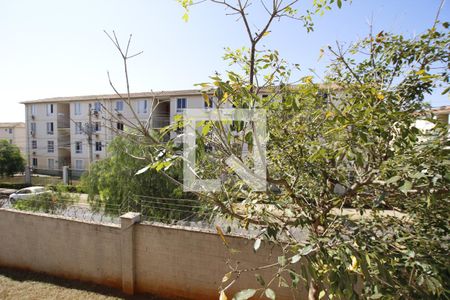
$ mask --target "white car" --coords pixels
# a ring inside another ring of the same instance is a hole
[[[37,195],[46,193],[46,192],[44,187],[37,186],[33,186],[35,187],[29,187],[21,189],[10,195],[9,198],[10,203],[12,203],[18,200],[23,199],[27,199]]]

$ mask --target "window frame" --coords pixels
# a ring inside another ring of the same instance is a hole
[[[54,170],[55,168],[55,159],[53,158],[48,158],[48,165],[47,165],[49,170]],[[49,165],[51,165],[50,162],[52,162],[52,166]]]
[[[124,108],[124,101],[122,100],[117,100],[115,104],[115,108],[116,112],[123,112]],[[119,107],[119,102],[120,104],[120,110]]]
[[[55,145],[54,141],[50,140],[48,141],[47,142],[47,153],[55,153]]]
[[[101,152],[103,148],[102,142],[100,141],[96,141],[95,144],[95,151],[97,152]]]
[[[187,107],[187,98],[177,98],[176,108],[177,112],[183,112]]]
[[[45,123],[47,124],[47,134],[50,135],[54,135],[54,122],[49,122]],[[50,131],[49,129],[50,126]]]
[[[74,115],[81,115],[81,103],[79,102],[75,102],[74,105]]]
[[[83,152],[83,146],[82,141],[75,141],[75,153],[78,154],[82,154]]]
[[[75,162],[75,169],[78,170],[83,170],[84,168],[84,160],[80,159],[76,159]]]
[[[52,116],[54,113],[54,104],[52,103],[48,103],[47,106],[47,116]]]

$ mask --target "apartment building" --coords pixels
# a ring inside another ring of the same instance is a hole
[[[132,93],[131,98],[132,110],[121,97],[115,94],[86,96],[49,98],[22,102],[25,106],[26,114],[26,142],[28,163],[36,173],[60,175],[63,167],[68,165],[72,170],[72,174],[77,176],[89,168],[90,164],[107,156],[107,147],[120,130],[126,130],[130,121],[134,123],[139,120],[145,124],[152,111],[152,128],[162,128],[174,121],[174,116],[187,108],[204,108],[208,106],[199,90],[180,90],[166,92]]]
[[[445,106],[437,107],[431,109],[431,111],[435,116],[436,120],[440,120],[438,121],[442,123],[450,126],[450,105]],[[429,122],[425,120],[417,120],[416,123],[416,127],[422,130],[426,130],[430,129],[434,127],[433,123]],[[449,132],[449,136],[450,138],[450,134]]]
[[[25,123],[21,122],[13,122],[11,123],[0,123],[0,140],[4,139],[17,146],[20,150],[23,156],[26,157],[26,134]]]

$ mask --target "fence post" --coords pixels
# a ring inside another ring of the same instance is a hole
[[[63,166],[62,172],[63,182],[66,185],[70,184],[69,183],[69,167],[67,166]]]
[[[31,185],[32,183],[31,174],[31,170],[30,166],[27,165],[25,169],[25,184],[27,184]]]
[[[120,215],[121,225],[121,249],[122,283],[122,288],[123,292],[130,295],[134,294],[135,284],[135,264],[134,241],[134,224],[139,223],[141,218],[141,213],[129,212],[121,216]]]

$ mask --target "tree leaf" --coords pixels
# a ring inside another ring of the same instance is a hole
[[[282,267],[286,265],[286,257],[284,256],[279,256],[278,258],[278,262]]]
[[[147,165],[147,166],[139,170],[134,174],[137,175],[138,175],[143,173],[147,171],[151,166],[152,165]]]
[[[342,7],[342,0],[337,0],[337,5],[339,9]]]
[[[257,281],[261,286],[265,286],[265,282],[263,278],[260,274],[255,274],[256,279]]]
[[[234,295],[233,300],[245,300],[250,298],[254,296],[256,292],[256,290],[254,289],[247,289],[239,292]]]
[[[219,227],[221,226],[216,225],[216,229],[218,233],[224,244],[228,247],[229,247],[229,245],[225,238],[224,234],[221,228]]]
[[[384,183],[389,184],[394,183],[401,179],[401,177],[399,176],[394,176],[390,178]]]
[[[412,187],[412,183],[411,182],[406,180],[403,185],[399,188],[400,190],[401,191],[406,194],[407,192],[411,190]]]
[[[224,291],[221,291],[220,294],[219,300],[228,300],[228,299]]]
[[[319,297],[319,300],[323,298],[325,295],[326,294],[324,290],[322,290],[319,294],[318,299]]]
[[[267,298],[274,300],[276,299],[276,295],[274,291],[272,289],[268,288],[265,290],[265,294]]]
[[[254,244],[253,248],[255,252],[260,248],[261,243],[261,239],[256,239]]]
[[[299,262],[302,256],[301,254],[296,254],[298,255],[294,255],[291,259],[291,263],[294,264],[298,262],[298,260]]]
[[[227,272],[229,273],[226,273],[222,279],[222,282],[225,282],[229,280],[232,274],[232,272]]]

